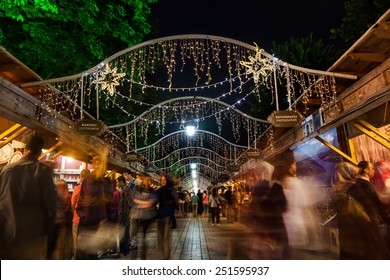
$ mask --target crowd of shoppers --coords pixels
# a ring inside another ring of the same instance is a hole
[[[272,259],[294,259],[297,250],[322,250],[320,236],[320,221],[314,205],[310,187],[298,175],[295,161],[286,161],[281,165],[261,161],[257,163],[253,173],[249,174],[244,181],[218,186],[212,186],[205,190],[186,190],[168,174],[162,175],[159,182],[152,181],[148,174],[136,174],[128,169],[112,178],[107,176],[106,157],[101,155],[94,156],[91,161],[92,171],[85,169],[81,171],[79,183],[70,194],[65,180],[53,181],[53,168],[38,161],[43,145],[42,137],[34,136],[26,142],[26,152],[22,159],[3,168],[0,175],[0,259],[96,259],[116,256],[120,258],[136,250],[146,251],[146,237],[151,224],[157,222],[157,250],[160,259],[171,259],[170,238],[172,229],[176,228],[176,216],[194,219],[204,216],[209,217],[210,226],[221,226],[223,217],[226,224],[240,222],[248,226],[252,233],[247,241],[249,246],[248,258],[264,258],[264,249],[257,246],[266,239]],[[332,179],[332,197],[337,213],[340,248],[340,259],[390,259],[389,229],[390,219],[389,165],[383,162],[373,163],[362,161],[356,166],[346,162],[336,164]]]

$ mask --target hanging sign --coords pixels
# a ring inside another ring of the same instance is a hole
[[[123,154],[121,158],[123,161],[128,162],[138,162],[141,158],[141,154],[134,152],[128,152],[130,153]]]
[[[104,126],[103,122],[99,120],[87,119],[82,119],[77,121],[76,121],[74,125],[75,132],[82,135],[96,135],[102,132]]]
[[[232,172],[238,172],[240,171],[240,167],[237,165],[231,165],[227,166],[227,171]]]
[[[247,158],[259,158],[263,155],[262,154],[260,150],[252,149],[248,149],[245,153]]]
[[[302,122],[302,117],[300,113],[295,111],[275,111],[266,119],[270,122],[276,127],[293,127]]]
[[[153,166],[145,166],[144,168],[144,172],[149,173],[157,172],[158,171],[157,167]]]

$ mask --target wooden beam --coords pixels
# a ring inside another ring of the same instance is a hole
[[[336,147],[334,146],[330,143],[318,136],[314,137],[323,144],[343,157],[356,165],[358,164],[356,157],[353,156],[355,155],[350,156],[346,154]]]
[[[38,159],[39,160],[41,159],[51,152],[58,147],[63,144],[61,141],[59,141],[45,152],[40,155]]]
[[[380,26],[384,29],[386,30],[390,29],[390,22],[382,21],[384,22],[380,22],[379,25]]]
[[[12,72],[18,69],[19,67],[20,69],[20,66],[16,64],[2,64],[0,67],[0,72]]]
[[[10,142],[17,137],[23,133],[27,130],[29,129],[26,127],[24,127],[22,128],[13,134],[5,140],[4,141],[0,143],[0,148],[1,148]]]
[[[63,153],[63,151],[61,150],[59,151],[55,154],[50,156],[50,159],[53,160],[57,158],[57,157]]]
[[[348,56],[353,60],[357,60],[371,62],[377,62],[382,63],[386,61],[386,57],[384,54],[380,53],[352,53]]]
[[[374,30],[373,33],[377,38],[384,39],[390,39],[390,32],[387,30]]]
[[[19,124],[15,124],[0,135],[0,140],[7,136],[13,132],[21,127],[21,125]]]
[[[368,123],[364,121],[360,120],[359,123],[353,122],[355,121],[350,121],[349,123],[362,132],[369,137],[383,146],[390,150],[390,138],[386,135],[380,132],[379,130]]]

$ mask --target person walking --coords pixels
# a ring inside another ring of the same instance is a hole
[[[136,234],[138,231],[138,224],[136,218],[132,218],[131,211],[135,204],[134,201],[134,196],[137,189],[141,182],[140,180],[136,179],[137,175],[133,172],[126,171],[123,175],[126,180],[126,185],[123,192],[124,198],[123,196],[124,204],[128,204],[123,206],[123,219],[125,219],[125,235],[122,241],[121,250],[126,256],[130,251],[137,250],[138,246],[137,241]]]
[[[202,195],[202,200],[203,204],[204,214],[208,216],[209,212],[209,196],[207,191],[205,190]]]
[[[213,226],[216,222],[217,225],[220,225],[220,208],[222,204],[227,202],[222,196],[218,195],[217,190],[217,188],[213,188],[212,191],[212,192],[209,198],[210,204],[210,210],[211,214],[212,224]]]
[[[39,162],[38,159],[42,151],[44,144],[43,138],[35,135],[28,139],[24,156],[17,162],[4,167],[0,174],[0,259],[31,260],[40,260],[47,259],[47,253],[48,237],[52,237],[56,216],[57,192],[53,180],[51,171],[49,167]]]
[[[234,219],[233,204],[233,195],[232,191],[231,186],[228,186],[228,189],[225,191],[224,196],[224,197],[227,201],[226,209],[227,223],[233,223]]]
[[[54,234],[52,240],[49,240],[49,253],[48,258],[55,260],[65,260],[71,258],[71,248],[67,245],[71,244],[68,239],[72,237],[71,232],[68,227],[72,219],[69,213],[71,213],[71,198],[66,181],[61,179],[56,182],[57,194],[57,207],[55,227]]]
[[[177,193],[175,196],[175,185],[173,180],[170,176],[164,175],[161,178],[161,187],[156,190],[158,200],[157,223],[157,243],[159,255],[159,258],[163,260],[166,259],[170,259],[170,223],[171,218],[174,213],[177,199]]]
[[[146,236],[149,228],[152,223],[155,219],[157,212],[156,205],[158,201],[156,192],[151,186],[151,180],[149,176],[143,176],[140,187],[137,190],[134,196],[134,202],[135,204],[131,211],[131,215],[136,219],[142,227],[142,242],[140,242],[142,250],[141,251],[141,258],[145,259],[147,246],[146,241]]]
[[[83,169],[80,173],[80,179],[79,184],[74,187],[73,192],[71,198],[71,207],[73,215],[72,223],[72,227],[73,247],[73,259],[76,259],[77,245],[77,237],[78,229],[80,218],[77,213],[76,208],[82,183],[85,177],[90,173],[90,169]]]
[[[94,156],[92,160],[93,170],[84,180],[81,186],[79,197],[76,208],[77,213],[80,218],[78,231],[79,233],[78,247],[80,252],[79,256],[83,259],[97,259],[98,255],[100,249],[106,249],[104,248],[98,248],[94,246],[93,236],[97,233],[102,222],[107,221],[109,205],[112,200],[113,194],[113,185],[108,178],[104,177],[106,170],[106,159],[100,156]]]
[[[192,203],[192,207],[193,217],[197,217],[198,209],[198,204],[199,198],[193,191],[192,193],[191,200]]]
[[[384,221],[380,214],[381,203],[376,194],[375,187],[371,181],[376,173],[372,163],[365,161],[358,162],[358,174],[356,178],[355,185],[351,186],[348,192],[353,197],[362,205],[369,218],[369,222],[365,227],[361,227],[359,231],[362,236],[362,243],[365,247],[362,247],[361,255],[356,256],[359,260],[360,258],[367,259],[389,259],[390,256],[384,236],[381,231],[381,227],[384,225]],[[350,259],[356,257],[350,255]]]

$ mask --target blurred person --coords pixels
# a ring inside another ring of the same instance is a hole
[[[19,161],[5,166],[0,173],[0,259],[39,260],[47,259],[47,253],[48,237],[52,236],[56,217],[57,192],[54,184],[50,167],[38,162],[45,141],[39,136],[34,135],[27,140],[26,145],[26,151],[23,157]]]
[[[177,195],[175,189],[175,184],[173,180],[170,176],[166,175],[161,175],[161,187],[156,190],[158,201],[158,209],[156,217],[157,219],[157,243],[159,255],[159,258],[163,260],[166,259],[170,259],[170,222],[172,216],[174,212],[177,199]]]
[[[179,186],[178,191],[178,215],[184,217],[185,209],[184,211],[185,198],[185,194],[181,186],[180,188]]]
[[[187,191],[185,191],[185,202],[184,209],[186,218],[189,212],[190,214],[191,210],[191,203],[192,205],[191,197],[190,193]]]
[[[54,232],[52,240],[49,240],[49,259],[58,260],[63,260],[70,259],[71,255],[71,249],[67,246],[70,244],[69,240],[72,236],[71,232],[68,227],[69,223],[68,219],[72,220],[68,213],[71,213],[71,197],[68,188],[68,186],[65,180],[60,179],[56,182],[57,194],[57,208],[55,226]]]
[[[366,247],[362,249],[361,254],[355,255],[350,255],[351,258],[357,257],[359,259],[390,259],[390,254],[389,254],[384,234],[382,234],[381,230],[384,226],[384,220],[380,214],[381,204],[376,194],[375,186],[373,185],[371,181],[375,174],[375,170],[372,163],[365,161],[358,162],[358,174],[354,185],[350,187],[348,193],[358,201],[363,207],[369,218],[369,223],[364,225],[365,227],[360,228],[360,234],[365,237],[364,243]]]
[[[249,210],[249,208],[248,210],[251,200],[251,191],[256,183],[256,179],[254,175],[255,174],[250,174],[246,179],[246,183],[243,187],[243,191],[242,191],[240,196],[241,200],[240,202],[241,204],[240,212],[241,216],[241,218],[244,222],[248,217],[247,217]]]
[[[136,219],[131,218],[131,208],[135,205],[134,200],[134,195],[137,188],[140,185],[141,181],[138,175],[133,172],[126,171],[123,175],[126,180],[126,184],[122,192],[123,197],[122,198],[123,203],[122,204],[123,212],[121,215],[124,220],[125,228],[125,235],[121,243],[121,253],[125,255],[132,251],[137,249],[138,247],[136,236],[138,229],[138,224]]]
[[[82,183],[85,177],[90,173],[90,169],[83,169],[80,173],[79,184],[74,187],[73,192],[71,198],[71,207],[73,215],[72,223],[72,227],[73,247],[73,259],[76,259],[77,245],[77,239],[78,227],[80,218],[77,213],[76,208]]]
[[[207,215],[209,214],[209,196],[207,191],[205,190],[202,195],[202,201],[204,210],[204,214]]]
[[[238,205],[237,190],[234,190],[232,193],[232,201],[233,217],[233,222],[238,222],[238,211],[239,207]]]
[[[341,162],[336,164],[334,172],[332,176],[332,187],[337,214],[338,228],[340,248],[339,259],[364,259],[365,251],[367,247],[367,239],[366,235],[367,231],[363,230],[367,225],[366,217],[361,214],[357,214],[349,209],[348,204],[350,199],[349,196],[350,189],[354,187],[357,174],[358,174],[358,170],[356,166],[347,162]]]
[[[214,225],[216,223],[218,225],[220,225],[220,213],[221,205],[226,202],[225,198],[224,198],[218,194],[216,186],[214,189],[213,187],[211,194],[209,198],[210,204],[210,208],[212,225]]]
[[[379,200],[385,205],[390,205],[390,162],[388,161],[379,161],[374,164],[375,174],[373,180]],[[390,208],[389,210],[389,215],[390,213]]]
[[[380,212],[383,219],[385,223],[384,228],[384,233],[389,251],[390,249],[390,161],[380,161],[375,163],[374,162],[375,174],[373,180],[374,184],[376,188],[376,192],[377,196],[380,201]]]
[[[203,194],[199,188],[197,193],[198,199],[198,206],[197,213],[200,217],[202,215],[204,211],[203,202]]]
[[[312,186],[305,185],[304,181],[297,177],[296,171],[297,169],[295,159],[291,162],[287,161],[287,164],[282,166],[276,166],[273,174],[274,180],[278,182],[282,185],[287,201],[287,210],[283,214],[284,221],[287,230],[289,247],[295,249],[318,250],[322,249],[320,239],[320,225],[319,218],[313,204],[315,200],[312,196]],[[289,250],[291,254],[293,251]]]
[[[224,194],[224,198],[225,198],[227,202],[226,205],[226,211],[227,223],[233,223],[234,219],[233,204],[233,195],[231,186],[228,186],[228,188],[225,192]]]
[[[145,258],[146,250],[146,235],[151,224],[155,219],[157,212],[156,203],[157,205],[157,195],[154,190],[151,186],[151,180],[149,176],[143,176],[140,187],[136,191],[134,195],[134,205],[131,210],[131,215],[139,222],[142,227],[142,251],[141,253],[144,259]]]
[[[113,186],[109,179],[104,176],[107,169],[107,164],[106,159],[101,156],[94,156],[92,160],[93,171],[85,177],[82,183],[76,208],[77,213],[80,217],[78,231],[78,248],[81,252],[77,255],[82,258],[91,259],[97,259],[99,250],[105,248],[98,248],[98,240],[93,237],[99,233],[99,228],[108,217],[108,213],[109,205],[112,200],[113,194]],[[114,237],[112,237],[112,241],[115,242]],[[107,241],[107,247],[109,246]]]
[[[259,259],[263,258],[270,259],[290,259],[289,248],[289,241],[286,226],[284,221],[283,214],[287,209],[287,201],[283,187],[279,182],[275,181],[274,171],[275,167],[264,160],[256,164],[257,171],[262,173],[261,179],[257,182],[253,188],[253,198],[250,204],[247,223],[254,232],[250,239],[250,258],[255,259]]]
[[[110,212],[111,216],[109,218],[110,221],[119,224],[120,220],[120,203],[121,195],[119,187],[117,185],[117,179],[116,182],[116,186],[113,193],[113,197],[111,202],[110,203]]]
[[[176,198],[175,201],[175,206],[174,204],[175,212],[174,210],[170,220],[171,225],[171,229],[175,229],[177,228],[176,211],[177,207],[178,209],[178,196],[176,188],[174,188],[174,190],[173,194],[174,194]]]
[[[237,215],[237,221],[239,220],[241,216],[242,200],[242,195],[241,188],[242,187],[238,186],[236,191],[237,205],[237,212],[236,217]]]
[[[199,198],[197,194],[194,193],[196,192],[192,192],[191,198],[192,208],[193,217],[197,217],[198,209],[198,204]]]

